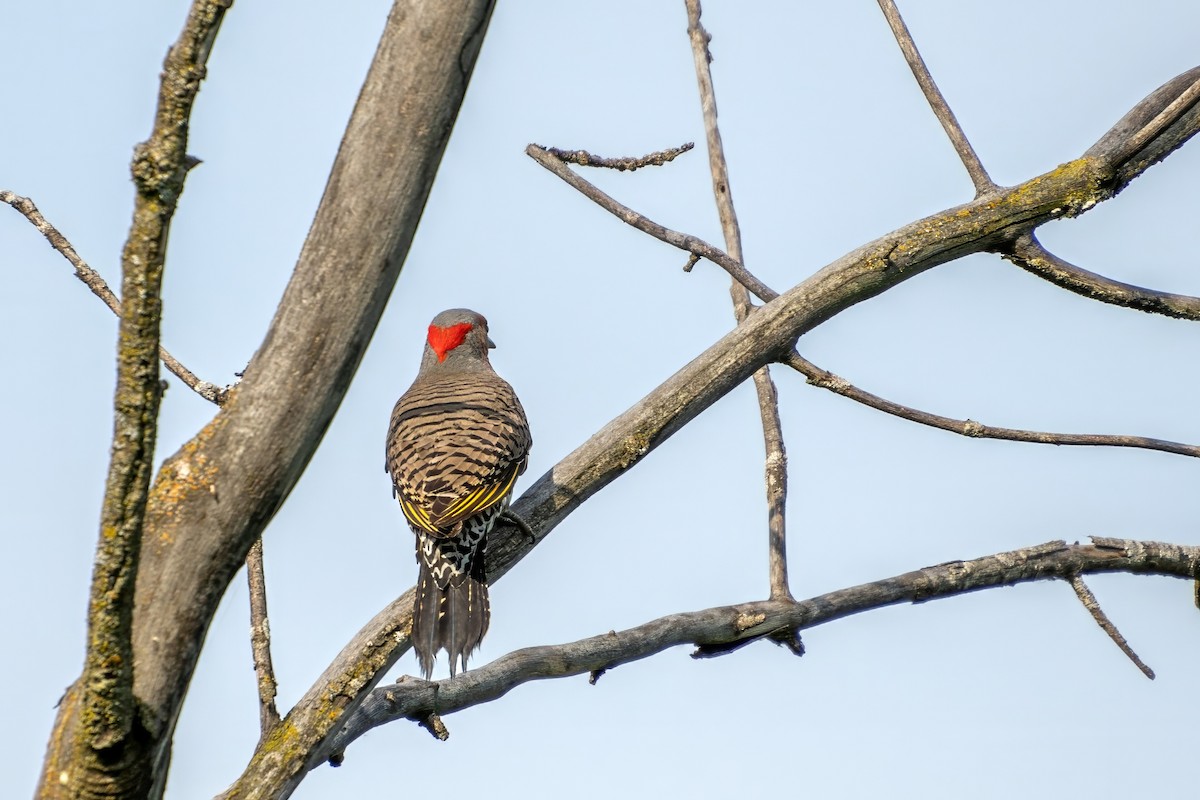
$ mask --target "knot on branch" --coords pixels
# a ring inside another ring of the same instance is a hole
[[[763,623],[766,619],[766,614],[761,612],[751,614],[745,613],[740,613],[735,621],[735,628],[740,633],[747,631]]]
[[[843,378],[829,371],[822,370],[821,372],[807,376],[807,383],[820,388],[824,388],[839,394],[843,394],[852,388],[850,384]]]
[[[163,148],[155,146],[152,142],[143,142],[135,147],[134,157],[131,168],[132,179],[140,195],[158,198],[163,202],[173,206],[182,190],[183,181],[188,168],[177,152],[172,148]]]

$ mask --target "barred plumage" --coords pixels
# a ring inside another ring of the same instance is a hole
[[[487,353],[492,344],[484,317],[471,310],[454,309],[440,313],[430,326],[421,367],[415,382],[395,404],[387,437],[386,466],[407,521],[417,537],[418,586],[413,625],[413,645],[426,678],[430,676],[437,650],[447,650],[451,675],[478,646],[488,627],[490,612],[483,558],[487,535],[509,503],[516,478],[525,468],[532,441],[524,412],[511,386],[492,370]]]

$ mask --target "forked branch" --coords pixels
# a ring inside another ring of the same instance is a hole
[[[53,225],[47,221],[30,198],[21,196],[7,190],[0,190],[0,201],[11,206],[25,217],[74,268],[76,276],[117,316],[121,316],[121,303],[99,273],[92,268],[79,255],[67,238]],[[205,399],[218,405],[225,401],[228,390],[207,381],[201,380],[160,345],[159,356],[164,365],[190,388]]]
[[[762,300],[770,301],[779,295],[747,271],[741,263],[720,249],[697,237],[672,230],[655,222],[622,204],[570,169],[566,162],[554,155],[550,149],[531,143],[526,149],[526,153],[538,163],[624,222],[666,243],[710,261],[725,269],[733,278]]]

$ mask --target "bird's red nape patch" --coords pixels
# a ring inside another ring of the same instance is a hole
[[[463,343],[467,335],[473,328],[473,324],[463,322],[445,328],[435,325],[430,325],[428,329],[428,343],[437,355],[439,362],[444,362],[448,352],[454,349]]]

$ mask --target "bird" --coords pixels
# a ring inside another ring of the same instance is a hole
[[[468,657],[478,648],[491,620],[484,556],[487,537],[499,517],[507,511],[517,477],[526,470],[532,439],[525,412],[513,388],[492,369],[488,351],[494,347],[484,315],[468,309],[449,309],[435,316],[428,328],[420,367],[412,386],[398,398],[391,415],[387,437],[385,467],[407,523],[416,536],[418,578],[411,639],[424,677],[430,679],[439,649],[447,652],[451,678],[460,660],[465,672]]]

